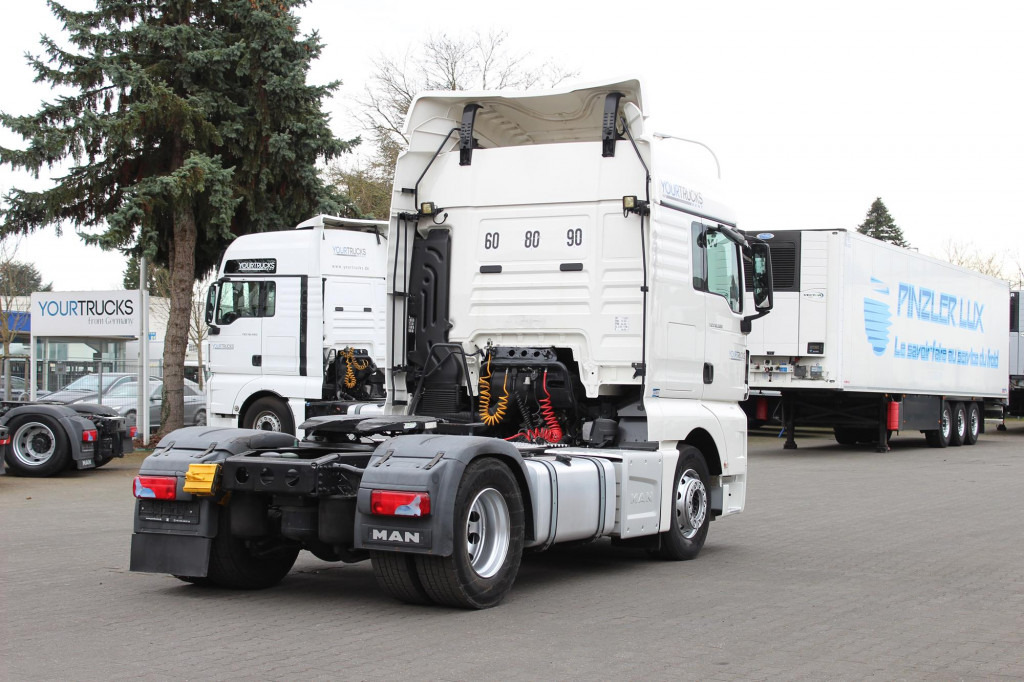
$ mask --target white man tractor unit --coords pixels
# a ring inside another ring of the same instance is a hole
[[[768,245],[744,238],[722,200],[716,173],[698,174],[710,161],[705,150],[653,128],[646,115],[639,81],[628,80],[544,93],[460,92],[424,93],[413,101],[406,124],[410,147],[398,160],[387,243],[386,402],[383,415],[325,414],[302,422],[303,441],[285,434],[232,428],[188,428],[165,436],[134,481],[137,499],[131,570],[167,573],[192,582],[239,588],[267,587],[282,580],[303,548],[328,561],[371,560],[379,585],[405,602],[483,608],[498,604],[512,587],[524,552],[604,538],[673,560],[695,559],[705,542],[711,520],[744,511],[747,481],[746,418],[738,403],[746,395],[746,330],[772,306]],[[752,268],[752,286],[745,292],[744,268]]]

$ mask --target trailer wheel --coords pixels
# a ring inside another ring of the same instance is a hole
[[[246,410],[243,422],[243,428],[273,431],[295,434],[295,426],[288,406],[281,400],[269,397],[264,397],[257,400]]]
[[[668,529],[660,534],[661,546],[659,553],[661,557],[670,560],[690,560],[697,557],[705,542],[708,532],[711,518],[708,487],[710,478],[705,460],[702,454],[697,448],[690,446],[682,446],[673,481],[675,496],[672,509],[673,518]]]
[[[454,546],[452,555],[447,557],[416,555],[417,572],[427,595],[436,603],[463,608],[481,609],[496,606],[509,592],[519,569],[525,537],[525,515],[522,494],[516,479],[508,467],[496,459],[486,458],[473,461],[465,470],[456,495],[454,519]]]
[[[377,582],[381,589],[393,597],[406,603],[424,605],[432,603],[418,575],[414,555],[405,553],[370,551],[371,562]]]
[[[7,450],[6,461],[12,474],[29,477],[46,477],[60,472],[70,464],[70,447],[67,437],[62,428],[53,418],[43,415],[23,415],[11,419],[8,425],[9,431],[12,435],[10,444]]]
[[[935,448],[946,448],[950,443],[952,428],[952,410],[948,402],[943,401],[941,409],[940,424],[940,428],[932,430],[925,431],[926,440],[928,445]]]
[[[855,445],[858,441],[858,435],[855,429],[853,429],[846,427],[834,426],[834,437],[838,444],[846,446]]]
[[[950,434],[949,443],[952,446],[959,446],[964,443],[967,430],[967,417],[966,410],[963,403],[957,402],[952,405],[952,426]]]
[[[964,438],[964,445],[973,445],[978,441],[981,429],[981,412],[977,402],[972,402],[967,404],[967,426]]]
[[[264,589],[276,585],[288,574],[296,560],[299,550],[298,545],[270,539],[244,540],[230,535],[230,507],[221,508],[217,534],[212,541],[207,575],[205,580],[186,577],[178,578],[197,584],[207,584],[224,588],[244,590]]]

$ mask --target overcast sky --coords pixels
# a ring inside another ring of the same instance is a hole
[[[579,71],[581,82],[638,76],[644,81],[647,110],[659,120],[658,129],[703,141],[716,151],[743,228],[760,230],[795,228],[856,228],[877,196],[882,198],[908,241],[925,253],[942,256],[951,240],[985,254],[1002,253],[1010,270],[1017,273],[1024,249],[1019,197],[1024,180],[1024,3],[1010,2],[761,2],[614,2],[564,3],[519,0],[513,3],[472,3],[435,0],[350,3],[333,0],[312,0],[300,11],[303,32],[318,30],[327,47],[312,71],[314,82],[342,79],[343,87],[327,106],[336,133],[347,138],[359,133],[352,116],[352,104],[380,53],[401,56],[429,34],[460,36],[497,29],[508,32],[510,48]],[[38,34],[61,32],[42,0],[12,3],[0,28],[0,110],[30,114],[51,93],[35,84],[22,54],[39,52]],[[21,241],[19,258],[33,262],[57,290],[119,288],[124,258],[82,245],[72,233],[58,239],[50,231]],[[0,170],[0,188],[30,185],[30,181]],[[3,130],[0,143],[18,145],[20,139]],[[85,0],[68,0],[69,7],[90,6]]]

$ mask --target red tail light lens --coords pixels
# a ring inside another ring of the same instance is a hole
[[[391,516],[423,517],[430,515],[430,498],[428,493],[420,492],[374,490],[371,494],[371,512],[376,515]]]
[[[91,429],[82,431],[82,442],[96,442],[98,439],[98,431],[95,429]]]
[[[135,498],[144,498],[168,500],[172,500],[176,498],[177,477],[161,476],[145,476],[141,475],[135,477],[134,482],[133,491]]]
[[[3,437],[1,438],[0,439],[0,445],[6,445],[10,444],[11,440],[9,437]]]

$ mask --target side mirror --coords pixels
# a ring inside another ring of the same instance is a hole
[[[212,325],[214,321],[214,317],[216,306],[217,295],[219,286],[216,283],[211,285],[208,289],[205,310],[205,320],[208,325]]]
[[[751,244],[753,292],[755,314],[743,318],[741,322],[741,333],[750,333],[752,329],[752,321],[768,314],[773,307],[773,283],[770,250],[769,244],[762,241],[753,241]]]
[[[772,269],[770,253],[770,248],[766,242],[754,242],[752,246],[753,264],[754,303],[756,311],[768,313],[773,307],[773,288]]]

